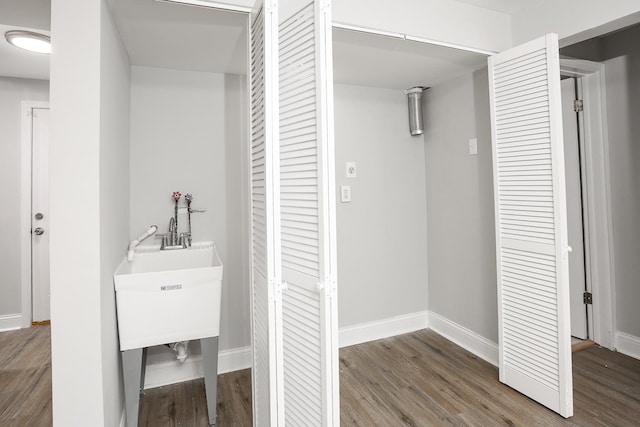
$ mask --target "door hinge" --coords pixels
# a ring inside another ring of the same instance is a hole
[[[593,298],[592,293],[588,292],[584,292],[583,295],[583,303],[586,304],[592,304],[593,302]]]
[[[584,107],[583,102],[583,100],[574,100],[574,111],[577,112],[582,112]]]

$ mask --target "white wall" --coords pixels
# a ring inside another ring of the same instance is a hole
[[[605,68],[609,141],[610,177],[612,214],[616,308],[616,330],[640,338],[640,312],[637,307],[640,300],[640,262],[640,228],[637,223],[640,216],[640,129],[640,52],[637,47],[640,36],[640,26],[629,30],[619,32],[602,39],[602,52]]]
[[[50,240],[51,256],[51,303],[53,422],[54,426],[104,425],[101,321],[100,208],[100,67],[101,0],[55,0],[52,5],[52,38],[55,42],[55,54],[51,55],[50,191],[51,231]]]
[[[367,28],[399,33],[445,43],[449,43],[465,47],[499,52],[511,46],[511,17],[507,14],[456,1],[446,0],[402,0],[386,1],[354,0],[333,0],[332,5],[333,22]]]
[[[423,137],[410,137],[408,126],[407,98],[402,91],[346,85],[334,85],[335,113],[336,185],[351,185],[352,203],[337,203],[339,318],[339,328],[425,311],[427,307],[427,235],[426,224],[424,148]],[[345,179],[345,161],[357,161],[357,178]]]
[[[130,237],[135,238],[152,224],[158,224],[161,233],[167,231],[168,223],[174,212],[171,196],[173,191],[194,194],[193,208],[207,208],[206,213],[192,214],[192,229],[194,241],[214,240],[224,265],[220,345],[221,350],[250,346],[248,252],[246,162],[244,133],[245,91],[244,80],[238,76],[210,73],[170,70],[136,66],[132,68],[131,107],[131,191],[130,195],[131,217]],[[186,215],[180,215],[179,223],[180,231],[187,231]]]
[[[562,46],[574,43],[603,34],[609,31],[640,21],[640,3],[636,0],[565,0],[561,1],[553,0],[544,0],[532,2],[512,16],[512,29],[513,45],[518,45],[551,32],[559,34]]]
[[[427,90],[424,95],[425,153],[429,274],[429,310],[494,342],[498,341],[497,292],[492,164],[487,70],[483,69],[455,79]],[[478,156],[470,156],[468,146],[469,138],[477,138]]]
[[[21,133],[22,113],[22,101],[49,101],[49,81],[0,77],[0,181],[11,195],[5,199],[0,210],[0,227],[3,231],[3,243],[0,247],[0,310],[0,316],[7,315],[16,315],[21,313],[21,283],[22,279],[21,270],[21,208],[20,199],[25,198],[31,198],[30,194],[17,194],[21,188],[22,176],[21,163],[22,137]]]
[[[55,0],[52,6],[52,38],[56,44],[51,59],[51,159],[50,182],[51,218],[51,285],[53,426],[77,426],[81,425],[108,426],[118,425],[121,419],[123,396],[118,364],[112,276],[115,264],[125,253],[128,230],[127,174],[128,98],[128,61],[110,16],[103,0]]]
[[[100,120],[99,181],[100,191],[100,287],[102,364],[104,421],[104,426],[115,426],[119,424],[124,403],[124,396],[115,305],[115,295],[113,283],[113,274],[124,255],[129,239],[129,136],[130,68],[129,59],[111,15],[103,2],[102,9],[101,55]]]

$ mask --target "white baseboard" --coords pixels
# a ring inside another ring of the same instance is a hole
[[[498,362],[498,345],[485,338],[433,312],[423,311],[342,328],[339,331],[339,348],[412,332],[423,329],[430,328],[441,335],[490,363],[497,366]],[[147,364],[144,389],[147,389],[197,379],[203,377],[202,359],[201,355],[192,355],[182,364],[174,360],[165,361]],[[218,369],[219,374],[250,368],[252,355],[251,346],[219,352]]]
[[[22,314],[9,314],[7,315],[0,315],[0,332],[20,329],[22,326]]]
[[[340,348],[402,334],[424,329],[428,327],[429,316],[427,311],[412,313],[381,320],[340,328],[339,333],[339,346]]]
[[[163,361],[158,363],[147,364],[146,368],[144,389],[148,389],[181,382],[188,381],[204,377],[201,355],[190,355],[182,365],[176,360]],[[252,355],[251,347],[244,347],[235,349],[220,351],[218,358],[218,373],[220,374],[250,368]]]
[[[433,312],[429,312],[429,328],[458,345],[497,367],[499,360],[498,348],[497,344],[464,327],[457,324]]]
[[[621,353],[640,360],[640,337],[638,337],[618,331],[616,333],[616,350]]]

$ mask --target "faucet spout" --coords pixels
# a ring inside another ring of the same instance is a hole
[[[178,241],[176,222],[174,217],[171,217],[169,223],[168,231],[168,235],[169,245],[173,246],[177,245],[177,239]]]

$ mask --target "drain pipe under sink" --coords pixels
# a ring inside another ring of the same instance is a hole
[[[179,341],[181,342],[176,342],[171,344],[167,344],[171,349],[177,353],[176,358],[181,364],[185,362],[185,361],[188,356],[188,347],[189,341]]]
[[[136,239],[132,240],[129,244],[127,253],[127,257],[128,261],[133,261],[135,248],[143,241],[157,232],[158,228],[157,225],[152,225],[146,232],[141,235]]]

